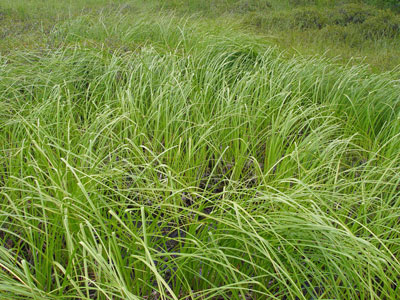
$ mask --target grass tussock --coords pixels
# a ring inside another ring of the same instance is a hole
[[[192,20],[158,16],[157,20],[139,16],[128,24],[122,15],[116,18],[105,14],[95,17],[83,16],[55,27],[51,33],[60,44],[35,52],[20,51],[0,58],[0,299],[355,299],[395,299],[399,295],[400,141],[399,83],[388,74],[370,75],[364,67],[342,67],[322,58],[284,58],[279,51],[244,35],[223,29],[213,31]]]

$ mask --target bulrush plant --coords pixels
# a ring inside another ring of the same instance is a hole
[[[0,187],[0,299],[205,299],[396,299],[400,293],[399,231],[400,205],[399,87],[390,74],[369,75],[365,67],[340,67],[323,58],[286,58],[276,49],[227,28],[214,31],[187,20],[172,17],[138,17],[132,21],[101,14],[89,24],[79,20],[54,28],[51,34],[61,42],[59,48],[38,53],[21,51],[1,58],[0,69]],[[119,43],[132,45],[127,49],[101,47],[111,36]]]

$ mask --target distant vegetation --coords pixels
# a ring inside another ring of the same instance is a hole
[[[100,0],[46,1],[6,0],[0,4],[0,299],[69,300],[153,300],[164,299],[183,300],[324,299],[397,300],[400,294],[400,78],[395,59],[386,60],[398,52],[398,16],[395,5],[391,10],[374,4],[309,1],[110,1]],[[362,53],[373,67],[355,60],[333,59],[320,53],[334,44],[331,55]]]
[[[392,70],[400,64],[400,2],[396,0],[343,0],[339,1],[327,0],[153,0],[143,1],[111,0],[62,1],[46,0],[41,2],[24,0],[5,0],[0,5],[0,51],[5,52],[19,47],[26,48],[47,48],[49,39],[54,39],[54,26],[64,20],[91,12],[121,8],[120,13],[127,14],[133,17],[138,13],[145,10],[151,13],[162,10],[166,13],[173,13],[184,16],[196,16],[213,23],[236,25],[236,30],[246,31],[250,34],[257,33],[273,44],[277,45],[289,54],[313,55],[317,54],[334,58],[344,64],[350,63],[356,65],[362,63],[370,64],[370,71],[377,72]]]
[[[364,61],[372,65],[372,70],[379,71],[392,69],[400,64],[400,16],[396,13],[400,11],[400,1],[369,1],[289,0],[285,1],[241,0],[219,0],[215,1],[193,0],[189,1],[171,0],[164,0],[162,6],[166,8],[173,9],[183,13],[200,13],[205,16],[215,16],[229,15],[237,20],[241,20],[244,26],[250,26],[259,33],[268,35],[270,41],[294,53],[298,52],[308,55],[318,53],[338,58],[345,62],[352,58],[356,64]]]

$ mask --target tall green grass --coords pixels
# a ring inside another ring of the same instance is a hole
[[[0,58],[0,299],[395,299],[399,296],[400,140],[399,84],[390,74],[370,75],[365,67],[342,67],[322,58],[284,58],[280,52],[254,38],[226,29],[210,29],[196,21],[169,16],[143,17],[127,20],[122,15],[82,16],[55,27],[51,33],[57,43],[51,48],[36,52],[17,52]]]

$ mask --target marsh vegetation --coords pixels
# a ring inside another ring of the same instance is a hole
[[[286,5],[300,5],[290,11],[264,1],[219,2],[221,11],[231,8],[246,10],[243,19],[233,21],[236,12],[224,12],[225,23],[207,20],[208,1],[173,2],[75,1],[69,3],[47,0],[39,4],[34,1],[11,1],[0,4],[2,31],[0,68],[0,299],[7,299],[302,299],[397,299],[400,294],[400,86],[398,69],[380,72],[360,63],[345,64],[315,52],[313,57],[301,53],[293,56],[250,26],[276,30],[293,30],[330,36],[332,29],[341,40],[340,30],[366,30],[361,44],[386,40],[388,49],[398,41],[396,31],[370,31],[369,20],[388,14],[397,22],[397,12],[369,6],[360,11],[352,4],[319,10],[321,2],[305,9],[299,1],[292,1]],[[264,19],[257,5],[271,11],[271,19]],[[311,10],[303,24],[294,19]],[[251,23],[247,29],[241,28],[245,21]]]

